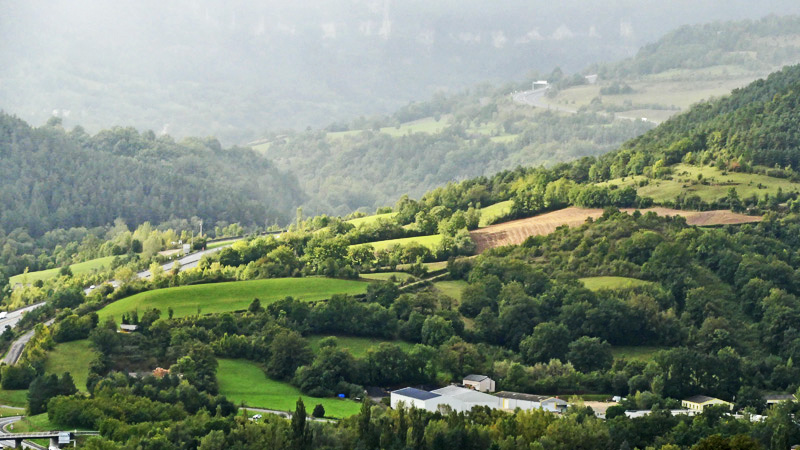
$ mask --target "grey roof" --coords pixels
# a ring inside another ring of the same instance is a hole
[[[764,396],[765,401],[785,401],[794,400],[794,395],[790,394],[772,394],[768,395]]]
[[[489,378],[488,376],[484,375],[470,374],[463,378],[463,380],[467,381],[480,382],[484,380]]]
[[[431,391],[431,392],[442,396],[454,398],[466,403],[495,403],[499,400],[495,396],[483,393],[475,390],[453,385],[452,385],[441,388]]]
[[[555,397],[551,397],[544,400],[543,399],[542,403],[554,403],[557,405],[565,405],[569,404],[565,401],[559,398]]]
[[[696,395],[691,397],[684,399],[684,401],[701,404],[712,400],[720,400],[713,397],[711,397],[703,395]]]
[[[403,396],[420,400],[428,400],[433,398],[440,397],[440,394],[435,393],[409,387],[394,391],[391,393]]]
[[[513,392],[505,391],[495,393],[495,396],[503,398],[536,402],[541,402],[549,398],[549,396],[545,396],[529,394]]]

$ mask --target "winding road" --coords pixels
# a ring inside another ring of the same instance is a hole
[[[2,362],[8,365],[13,365],[17,363],[25,346],[31,339],[35,332],[35,328],[25,333],[12,343]],[[44,323],[48,326],[52,324],[55,319],[51,319]]]
[[[23,416],[11,416],[0,418],[0,446],[4,447],[15,448],[16,444],[14,440],[2,440],[2,436],[13,434],[8,429],[9,426],[23,418]],[[47,447],[44,447],[29,441],[21,441],[21,447],[37,450],[47,450]]]
[[[189,254],[177,260],[180,265],[180,272],[197,267],[203,256],[218,252],[225,248],[230,247],[233,243],[222,246]],[[162,265],[163,271],[168,271],[172,269],[176,261],[171,261]],[[147,278],[151,275],[149,270],[145,270],[136,274],[138,278]],[[98,286],[91,286],[83,290],[84,294],[88,295],[95,290]],[[121,284],[117,279],[106,282],[116,288]]]

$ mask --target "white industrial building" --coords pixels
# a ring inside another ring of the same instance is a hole
[[[567,406],[567,402],[561,399],[554,397],[536,395],[512,392],[502,391],[495,394],[500,400],[501,405],[500,408],[508,410],[514,410],[518,408],[524,410],[542,409],[548,411],[562,413],[566,411]]]
[[[401,403],[407,408],[412,408],[423,409],[431,412],[436,411],[439,404],[437,400],[441,395],[415,388],[408,387],[390,393],[390,404],[393,409],[397,409]]]
[[[430,392],[440,395],[439,400],[440,404],[447,404],[453,411],[460,412],[466,412],[471,410],[473,406],[486,406],[496,410],[499,406],[499,401],[497,397],[470,389],[452,385],[435,390]]]
[[[475,406],[484,406],[493,409],[500,409],[513,410],[519,408],[523,410],[539,409],[559,413],[566,412],[567,402],[554,397],[540,396],[510,392],[500,392],[496,396],[459,386],[452,385],[429,392],[413,388],[406,388],[391,392],[390,404],[392,408],[397,409],[401,404],[408,409],[412,407],[433,412],[449,409],[455,412],[468,412]]]

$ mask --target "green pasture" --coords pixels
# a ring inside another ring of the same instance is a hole
[[[598,277],[588,277],[579,279],[589,290],[596,291],[606,289],[620,289],[646,285],[651,284],[651,282],[633,278],[613,276],[602,276]]]
[[[611,350],[615,360],[621,359],[642,361],[647,362],[653,359],[656,353],[663,350],[667,350],[667,347],[649,346],[613,346]]]
[[[392,218],[398,214],[395,211],[390,213],[378,214],[352,219],[345,222],[352,224],[357,227],[361,225],[367,224],[371,224],[381,219],[388,219]]]
[[[361,404],[354,401],[335,398],[319,398],[302,395],[298,389],[290,384],[269,379],[259,365],[248,360],[219,359],[217,373],[220,394],[224,395],[231,401],[238,405],[244,405],[249,407],[270,409],[293,412],[298,398],[302,397],[309,416],[316,404],[322,404],[325,409],[327,417],[343,418],[358,413]]]
[[[388,281],[393,275],[396,279],[398,283],[406,280],[412,277],[412,275],[404,272],[384,272],[380,273],[374,273],[360,274],[361,278],[371,280]]]
[[[402,124],[398,126],[386,127],[380,128],[379,132],[395,137],[417,133],[425,133],[432,134],[439,133],[449,125],[449,119],[445,117],[440,118],[438,121],[432,117],[425,118]],[[348,130],[350,131],[333,132],[327,133],[327,137],[333,139],[354,136],[366,131],[367,130]]]
[[[438,281],[433,283],[434,287],[440,292],[445,295],[459,302],[461,301],[463,289],[467,286],[468,282],[461,280],[456,280],[452,281]]]
[[[169,306],[173,308],[175,317],[181,317],[199,313],[219,313],[246,309],[254,298],[259,298],[263,305],[282,299],[288,296],[301,300],[312,301],[330,298],[333,294],[360,294],[365,292],[367,283],[359,281],[316,277],[286,278],[218,283],[175,287],[144,292],[116,301],[98,311],[102,323],[107,317],[113,317],[119,322],[123,313],[137,310],[141,312],[153,308],[159,308],[165,317]]]
[[[69,372],[73,379],[76,387],[80,391],[86,391],[86,384],[88,376],[89,366],[92,361],[96,356],[96,352],[92,348],[88,339],[84,339],[75,341],[57,344],[54,349],[47,353],[47,359],[45,365],[45,372],[49,374],[55,374],[60,377],[64,372]]]
[[[27,397],[28,391],[27,389],[15,390],[6,390],[0,389],[0,404],[15,407],[21,407],[23,408],[27,406]]]
[[[648,181],[646,185],[637,187],[637,191],[640,196],[652,197],[656,202],[672,200],[682,193],[689,195],[697,195],[704,201],[710,202],[725,197],[731,187],[735,188],[739,197],[743,199],[755,195],[762,198],[766,192],[773,196],[779,188],[786,192],[800,191],[800,183],[796,183],[784,178],[777,178],[764,175],[734,172],[724,173],[715,167],[705,166],[696,166],[685,164],[678,164],[673,167],[672,180],[649,180],[641,176],[629,177],[611,180],[604,184],[611,185],[625,186],[632,185],[637,186],[643,181]]]
[[[514,201],[508,200],[491,205],[480,209],[481,216],[480,217],[479,227],[485,227],[489,225],[493,219],[504,216],[510,212],[513,202]]]
[[[439,262],[422,263],[428,270],[430,272],[446,269],[447,265],[447,261],[437,261]],[[397,270],[409,270],[412,265],[410,264],[402,264],[397,266]]]
[[[376,252],[390,248],[396,245],[407,245],[412,243],[416,243],[425,246],[432,250],[441,242],[442,236],[437,234],[437,235],[420,236],[373,242],[368,243],[373,246]],[[365,245],[363,244],[355,244],[350,247],[361,245]]]
[[[108,256],[70,265],[71,272],[76,276],[90,273],[95,270],[109,269],[115,256]],[[10,285],[12,286],[18,283],[25,284],[29,284],[39,280],[46,281],[59,275],[60,267],[51,269],[12,276],[9,280]]]

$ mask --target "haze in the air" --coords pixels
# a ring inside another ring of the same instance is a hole
[[[348,0],[291,2],[193,1],[6,0],[0,4],[0,108],[36,125],[55,114],[69,127],[79,124],[92,132],[118,124],[178,135],[215,135],[228,144],[249,142],[271,129],[317,127],[367,114],[391,111],[413,100],[423,100],[436,90],[455,91],[479,82],[516,80],[533,71],[549,72],[556,66],[573,73],[596,61],[609,61],[632,55],[642,45],[683,24],[761,17],[768,14],[800,13],[800,3],[789,0],[763,2],[737,1],[534,1],[506,0],[488,3],[476,1],[436,1]]]

